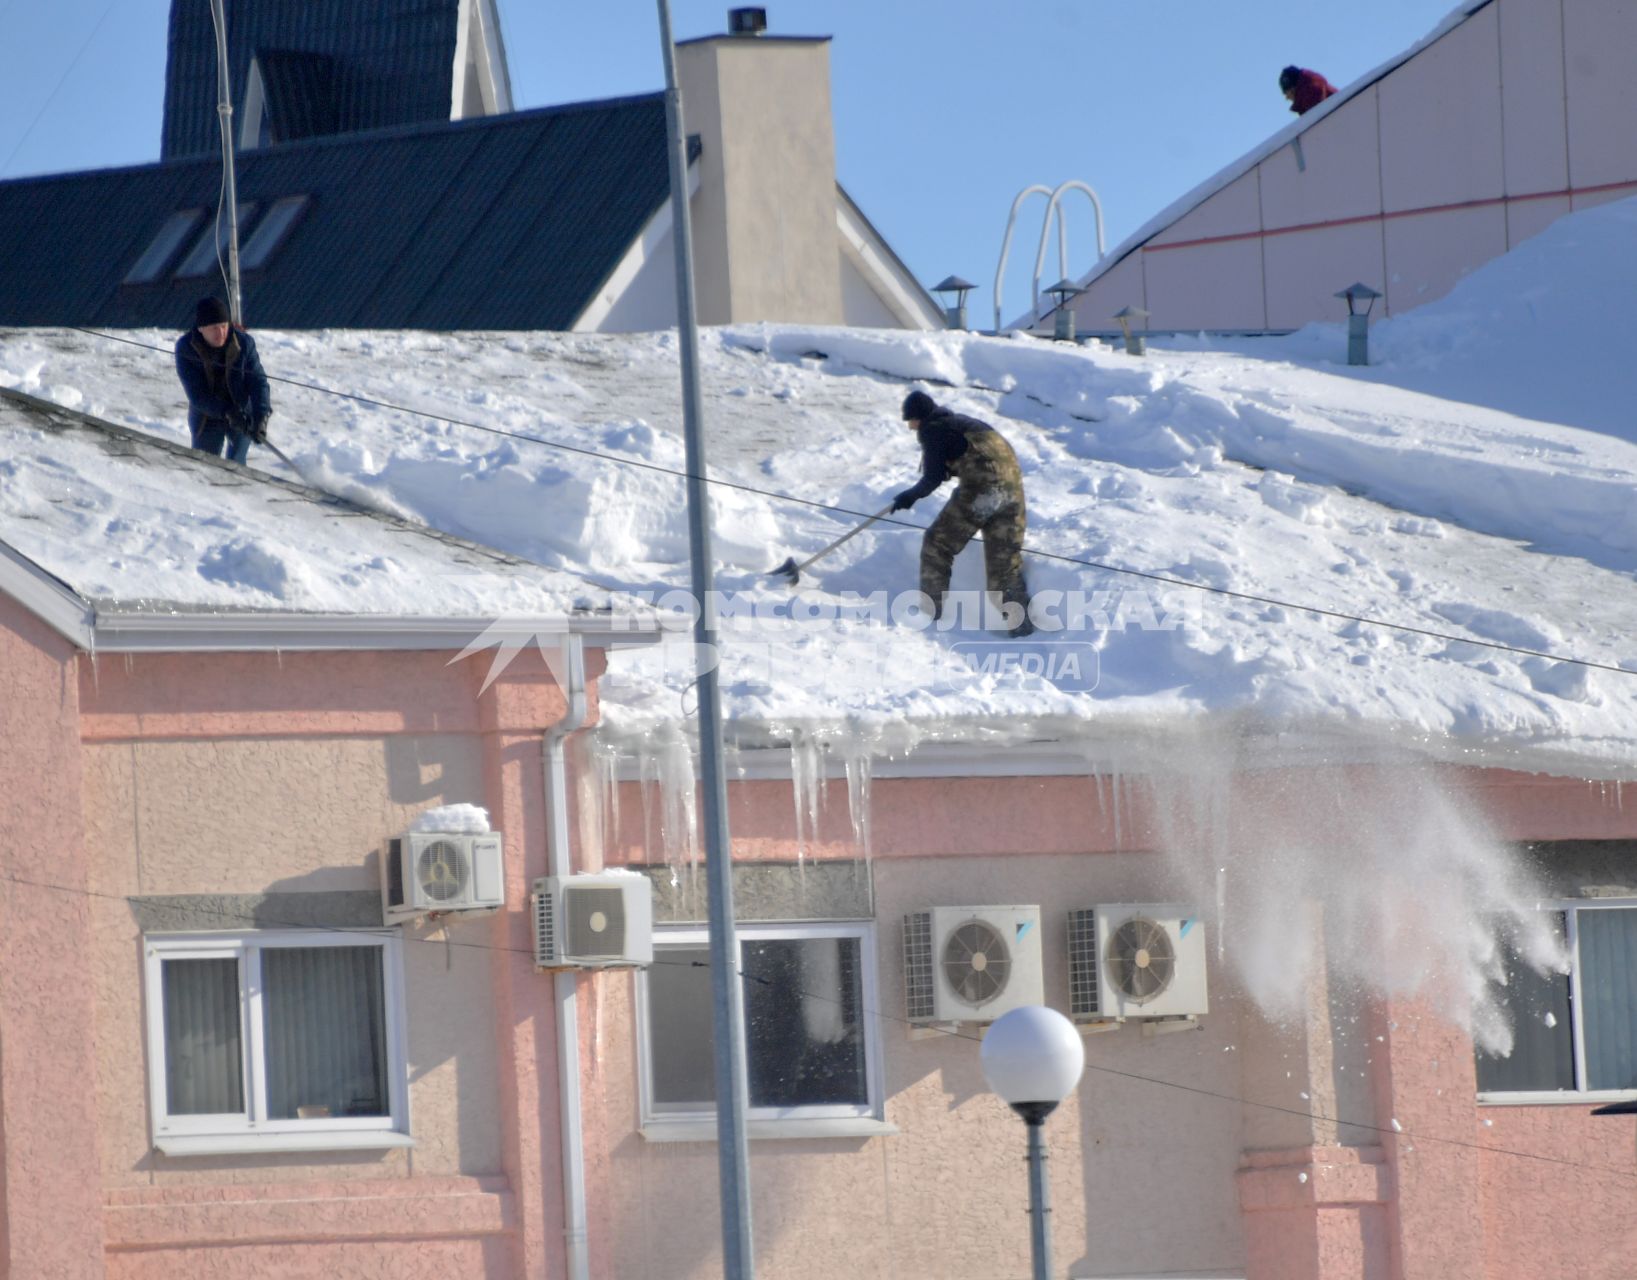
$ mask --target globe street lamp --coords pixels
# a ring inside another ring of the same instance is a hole
[[[984,1038],[980,1055],[984,1074],[992,1090],[1008,1103],[1027,1125],[1033,1280],[1048,1280],[1051,1272],[1050,1241],[1046,1225],[1047,1201],[1042,1130],[1045,1119],[1077,1086],[1084,1067],[1084,1047],[1079,1033],[1066,1016],[1043,1006],[1020,1006],[993,1022]]]

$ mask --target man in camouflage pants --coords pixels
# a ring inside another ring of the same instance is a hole
[[[904,401],[903,418],[919,437],[923,458],[922,475],[916,484],[894,496],[892,510],[906,510],[953,476],[959,481],[956,491],[924,535],[920,568],[921,590],[931,599],[935,616],[941,616],[954,559],[976,533],[982,535],[985,553],[987,588],[1010,608],[1012,635],[1027,635],[1034,629],[1027,616],[1028,596],[1021,560],[1026,520],[1026,509],[1019,464],[1008,442],[988,424],[943,408],[924,392],[916,389]]]

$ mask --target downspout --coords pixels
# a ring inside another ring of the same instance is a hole
[[[556,1008],[557,1064],[563,1170],[567,1280],[589,1280],[588,1231],[580,1070],[580,1049],[577,1010],[577,973],[561,970],[553,975]],[[547,822],[548,868],[550,875],[563,878],[573,873],[569,834],[566,739],[584,725],[588,711],[583,637],[572,633],[563,640],[563,669],[555,672],[562,684],[567,701],[565,715],[544,733],[543,766]]]

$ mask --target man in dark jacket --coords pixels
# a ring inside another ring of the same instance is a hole
[[[892,510],[905,510],[953,477],[959,481],[956,491],[924,535],[920,567],[921,590],[931,599],[935,616],[941,616],[954,560],[975,534],[983,534],[988,590],[1021,609],[1011,629],[1013,635],[1027,635],[1034,629],[1027,616],[1028,597],[1022,565],[1026,510],[1021,475],[1015,454],[1003,437],[987,424],[939,406],[924,391],[912,391],[903,403],[903,418],[917,434],[922,448],[922,474],[917,484],[895,495]]]
[[[1279,81],[1280,89],[1291,103],[1290,110],[1299,115],[1304,114],[1337,92],[1324,76],[1314,71],[1290,65],[1281,70]]]
[[[271,410],[269,387],[252,336],[232,326],[226,305],[213,296],[197,303],[194,327],[179,337],[175,345],[175,365],[189,403],[188,421],[194,448],[219,456],[241,463],[245,462],[251,442],[265,442]]]

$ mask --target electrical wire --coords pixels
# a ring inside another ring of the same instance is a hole
[[[1033,558],[1144,580],[1262,606],[1282,608],[1314,616],[1378,628],[1452,644],[1461,644],[1626,676],[1637,676],[1637,669],[1465,635],[1251,593],[1025,546],[1022,553]],[[629,467],[687,480],[695,478],[684,470],[440,414],[292,378],[268,374],[269,380],[349,401]],[[707,484],[861,521],[874,514],[708,475]],[[116,334],[78,326],[62,326],[68,330],[169,355],[169,350]],[[889,515],[878,518],[880,523],[924,533],[927,527]]]
[[[4,174],[35,129],[102,28],[118,0],[108,0],[100,18],[87,36],[62,74],[53,89],[3,163],[0,163],[0,174]]]
[[[1637,1171],[1587,1163],[1528,1151],[1398,1129],[1254,1099],[1087,1062],[1086,1071],[1220,1101],[1377,1134],[1390,1135],[1411,1145],[1422,1142],[1523,1159],[1636,1181]],[[224,909],[189,905],[193,914],[217,916],[240,925],[243,931],[280,928],[312,933],[373,939],[380,939],[386,927],[313,926],[310,922],[270,920],[263,915],[251,917]],[[138,898],[41,881],[9,874],[0,876],[7,883],[81,897],[132,905]],[[457,940],[447,937],[404,937],[405,942],[532,957],[533,949]],[[951,1039],[980,1043],[983,1037],[955,1028],[917,1023],[876,1008],[863,1008],[863,1014],[885,1022],[932,1031]],[[654,967],[709,969],[708,961],[664,961],[656,955]],[[807,1000],[835,1004],[843,1003],[841,997],[799,989],[793,994]],[[774,982],[737,968],[733,971],[743,980],[771,987]]]

